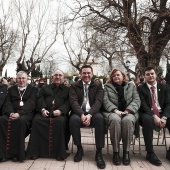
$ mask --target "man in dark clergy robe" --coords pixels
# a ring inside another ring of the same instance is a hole
[[[2,111],[3,116],[0,117],[0,162],[4,162],[10,159],[15,162],[20,161],[24,161],[25,157],[25,138],[28,134],[30,128],[30,124],[32,119],[34,115],[35,103],[36,101],[37,89],[27,84],[27,73],[23,71],[19,71],[17,75],[17,84],[13,86],[8,89],[7,97],[6,98],[3,106]]]
[[[56,70],[53,75],[53,83],[47,86],[44,86],[40,92],[40,96],[38,98],[38,105],[39,111],[35,116],[32,123],[32,128],[29,142],[27,152],[27,156],[34,160],[40,157],[52,157],[59,161],[65,159],[68,155],[66,152],[68,129],[68,116],[70,109],[69,98],[69,87],[66,87],[63,82],[64,82],[64,75],[62,71],[60,70]]]

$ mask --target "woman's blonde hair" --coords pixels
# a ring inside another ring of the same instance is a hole
[[[113,81],[113,75],[116,73],[114,72],[120,71],[123,76],[123,81],[128,81],[129,79],[125,73],[120,69],[118,68],[114,68],[111,72],[107,81],[108,83],[112,83]]]

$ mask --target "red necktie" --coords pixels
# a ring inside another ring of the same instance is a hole
[[[154,114],[156,114],[159,118],[160,116],[159,111],[156,105],[155,96],[155,87],[153,86],[150,87],[151,89],[152,94],[151,92],[152,104],[152,106]]]

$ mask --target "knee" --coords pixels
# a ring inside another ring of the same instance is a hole
[[[96,124],[100,124],[104,125],[104,121],[105,123],[103,116],[101,114],[97,114],[95,115],[94,115],[92,119],[94,120],[94,122],[98,123]]]
[[[135,125],[135,119],[131,117],[127,116],[125,116],[122,121],[122,124],[124,124],[128,126],[129,125]]]
[[[154,126],[154,121],[152,117],[153,116],[146,115],[148,116],[144,116],[141,120],[141,125],[144,127],[150,127]]]
[[[150,117],[144,117],[143,120],[143,124],[149,124],[153,123],[153,119],[150,115]]]
[[[113,115],[109,117],[109,124],[110,126],[117,125],[121,123],[121,118],[116,115]]]
[[[79,116],[77,115],[72,115],[69,120],[69,126],[72,127],[76,125],[81,125],[81,120]]]
[[[59,116],[58,118],[57,116],[55,120],[56,124],[65,125],[66,124],[66,120],[65,120],[64,116]]]
[[[18,124],[22,126],[23,125],[25,125],[25,120],[21,117],[17,118],[19,119],[15,119],[17,123]]]

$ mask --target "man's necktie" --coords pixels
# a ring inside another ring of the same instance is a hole
[[[82,109],[85,113],[86,111],[86,106],[88,98],[88,89],[89,85],[88,84],[84,84],[84,98],[82,106]]]
[[[160,116],[159,111],[156,105],[155,94],[155,87],[153,86],[151,86],[151,93],[152,91],[151,95],[152,101],[152,106],[154,114],[156,114],[159,118]]]

